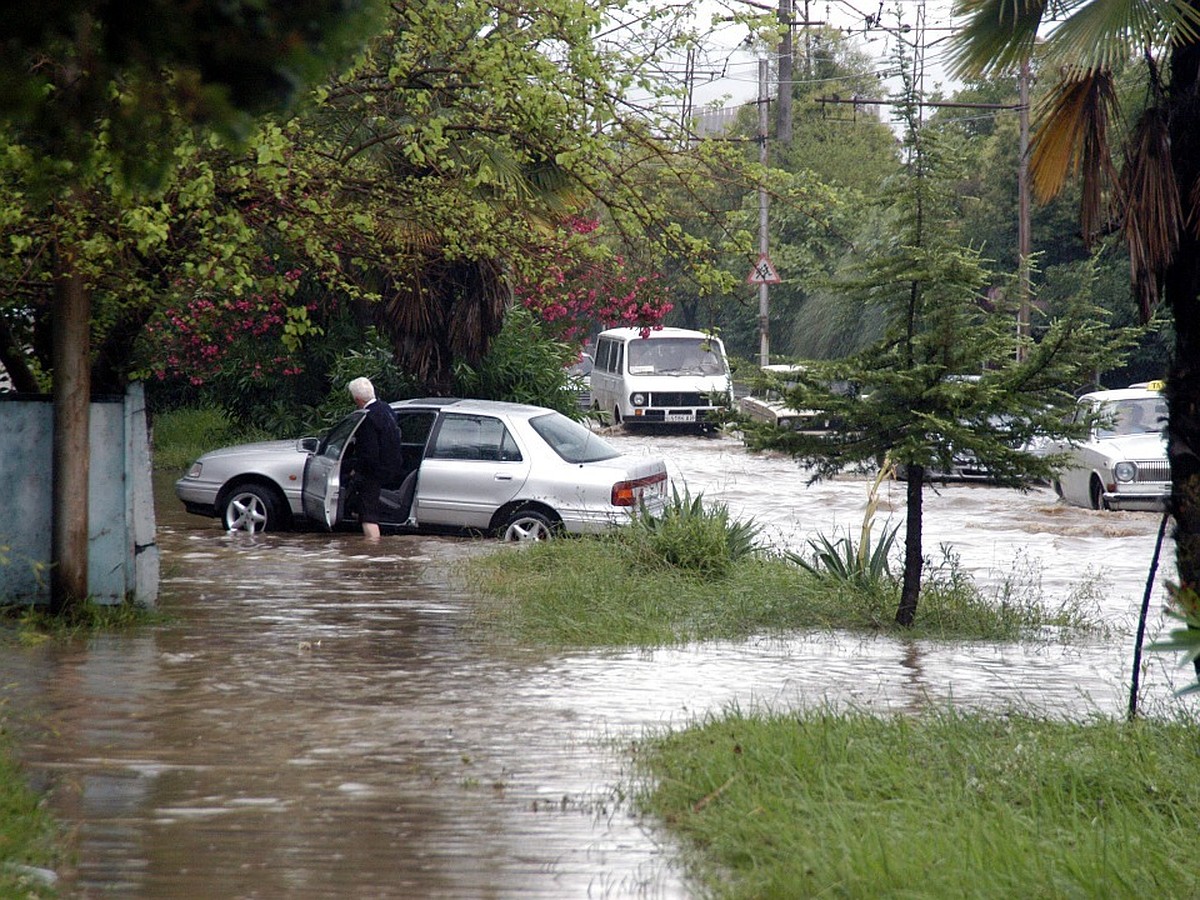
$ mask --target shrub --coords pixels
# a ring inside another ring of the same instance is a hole
[[[198,407],[176,409],[153,416],[153,464],[157,469],[183,471],[201,454],[219,447],[269,437],[260,430],[244,428],[232,419],[228,413],[218,407],[206,405]]]
[[[566,367],[579,359],[579,348],[556,340],[547,335],[545,326],[526,308],[517,305],[507,312],[500,332],[493,341],[487,355],[475,367],[461,362],[455,368],[456,390],[460,396],[525,403],[550,408],[576,419],[582,416]]]
[[[633,525],[625,534],[640,561],[651,565],[664,564],[679,569],[717,577],[727,574],[732,563],[756,551],[760,527],[752,521],[744,522],[732,520],[725,504],[705,505],[702,495],[691,496],[686,489],[683,495],[673,488],[671,501],[660,515],[655,515],[642,508]]]
[[[869,526],[862,531],[860,541],[856,548],[852,535],[848,533],[836,539],[821,535],[807,542],[811,552],[811,559],[788,550],[785,554],[788,559],[819,578],[845,582],[864,588],[877,588],[895,581],[890,564],[890,556],[899,529],[897,525],[883,531],[882,540],[872,545],[873,530]]]

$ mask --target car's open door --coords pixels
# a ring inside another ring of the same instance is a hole
[[[365,418],[365,414],[357,410],[337,424],[322,440],[316,453],[309,458],[305,467],[302,492],[302,503],[306,518],[331,530],[342,518],[345,499],[342,468],[354,434]]]

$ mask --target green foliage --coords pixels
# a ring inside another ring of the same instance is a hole
[[[1129,331],[1111,331],[1089,297],[1090,279],[1057,319],[1044,323],[1037,341],[1015,333],[1017,304],[1003,293],[985,293],[992,277],[980,252],[962,242],[955,230],[955,185],[962,161],[959,141],[921,126],[913,104],[908,104],[910,158],[905,176],[891,186],[885,218],[838,277],[845,303],[865,321],[876,315],[883,325],[879,339],[841,360],[807,363],[783,398],[789,407],[814,411],[814,419],[832,424],[824,431],[792,431],[746,424],[749,446],[785,450],[809,465],[819,479],[850,468],[877,466],[885,460],[904,472],[912,486],[906,512],[905,577],[897,621],[912,625],[920,589],[922,510],[920,495],[926,470],[951,470],[955,454],[972,453],[998,483],[1020,487],[1051,476],[1062,457],[1041,455],[1034,450],[1048,439],[1083,437],[1091,423],[1069,419],[1077,386],[1088,383],[1095,371],[1111,367],[1134,338]]]
[[[0,896],[32,900],[57,896],[57,892],[44,875],[62,862],[59,844],[61,835],[43,800],[30,789],[26,774],[19,765],[10,735],[6,730],[0,728]]]
[[[835,539],[822,535],[808,541],[811,556],[807,557],[789,551],[785,554],[788,559],[819,578],[849,583],[865,589],[875,589],[886,583],[895,583],[891,570],[890,555],[900,526],[898,524],[889,529],[885,528],[879,542],[872,544],[870,531],[866,532],[865,539],[857,547],[849,532]]]
[[[328,365],[327,389],[321,401],[304,412],[301,418],[306,433],[320,433],[337,422],[353,408],[347,389],[349,382],[358,377],[366,377],[370,379],[379,398],[387,402],[405,399],[419,395],[419,386],[415,379],[403,372],[394,360],[392,349],[385,339],[372,327],[356,336],[355,345],[346,349]]]
[[[852,582],[816,576],[781,556],[750,548],[727,564],[721,576],[702,568],[683,568],[669,563],[648,546],[648,534],[635,525],[611,535],[545,542],[500,551],[470,561],[463,576],[480,599],[478,610],[485,627],[510,633],[520,640],[556,646],[653,646],[691,641],[742,638],[758,634],[790,634],[807,629],[846,629],[867,633],[900,633],[894,618],[899,585],[883,581],[872,591]],[[1048,609],[1037,572],[1016,565],[993,592],[982,592],[952,559],[944,559],[932,572],[916,625],[902,630],[903,636],[995,641],[1045,640],[1050,633],[1063,640],[1104,637],[1108,633],[1094,599],[1099,588],[1096,579],[1084,582],[1074,594]],[[704,540],[719,545],[712,537],[716,524],[704,522]],[[667,556],[678,549],[674,541],[664,541]]]
[[[25,643],[37,643],[45,639],[70,639],[104,631],[131,629],[159,623],[163,617],[157,611],[128,600],[112,604],[90,601],[70,605],[60,614],[54,615],[44,606],[36,605],[0,607],[0,617],[16,623],[18,639]]]
[[[153,465],[157,469],[182,473],[201,454],[220,447],[262,439],[292,436],[290,432],[275,435],[242,426],[223,409],[213,406],[199,406],[171,410],[154,416],[152,434]]]
[[[455,369],[455,391],[459,396],[533,404],[553,409],[578,420],[583,414],[565,368],[575,362],[579,356],[577,348],[550,337],[544,325],[524,306],[513,306],[508,309],[500,332],[492,342],[487,354],[475,367],[461,361]]]
[[[57,173],[76,183],[98,153],[111,156],[126,183],[151,183],[163,173],[171,154],[174,125],[180,117],[231,134],[244,134],[252,115],[288,107],[307,83],[313,83],[358,50],[365,35],[378,29],[384,4],[368,0],[305,0],[299,4],[234,0],[220,4],[193,4],[183,7],[168,0],[152,0],[141,5],[137,17],[107,6],[67,4],[50,9],[12,9],[6,22],[5,51],[0,58],[0,116],[18,125],[49,162],[62,161]],[[98,124],[105,123],[106,141],[96,142]]]
[[[652,513],[643,506],[623,536],[636,557],[646,566],[663,565],[709,577],[723,577],[728,574],[733,564],[757,551],[756,540],[761,528],[753,522],[732,519],[726,506],[719,503],[706,503],[702,495],[691,496],[686,487],[682,495],[673,487],[671,501],[661,513]]]
[[[1180,654],[1180,664],[1194,666],[1200,657],[1200,592],[1193,586],[1168,582],[1169,605],[1166,614],[1178,624],[1168,632],[1166,637],[1151,644],[1148,650]],[[1200,673],[1197,679],[1178,692],[1182,695],[1200,692]]]
[[[1200,882],[1187,854],[1179,851],[1179,836],[1200,829],[1200,788],[1195,721],[1141,722],[1131,726],[1114,720],[1048,721],[1013,711],[997,715],[936,710],[887,715],[821,710],[753,715],[736,710],[645,739],[635,749],[638,805],[685,842],[688,870],[700,895],[733,898],[846,896],[933,897],[1010,897],[1193,896]]]
[[[849,533],[835,540],[823,535],[807,541],[812,555],[811,560],[790,551],[785,553],[786,557],[820,579],[846,584],[878,595],[888,591],[896,585],[890,569],[890,556],[899,528],[898,524],[889,529],[884,525],[882,538],[877,542],[873,541],[874,520],[879,506],[879,488],[884,481],[894,475],[891,465],[882,468],[870,486],[857,546]]]

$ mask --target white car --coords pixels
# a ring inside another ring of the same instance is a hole
[[[789,406],[782,400],[787,390],[796,386],[795,376],[805,371],[805,366],[797,364],[770,364],[761,367],[761,371],[770,379],[768,384],[760,388],[761,396],[750,394],[739,398],[740,412],[752,421],[803,431],[829,431],[829,421],[819,411],[803,409],[799,410]],[[833,387],[837,393],[848,394],[854,389],[848,383],[839,383]]]
[[[1130,510],[1161,510],[1171,491],[1170,470],[1166,447],[1165,428],[1167,413],[1166,400],[1156,383],[1149,386],[1091,392],[1079,398],[1077,416],[1082,417],[1095,410],[1102,417],[1086,442],[1075,444],[1061,443],[1053,447],[1056,452],[1067,453],[1069,460],[1054,483],[1057,494],[1069,504],[1093,509]]]
[[[390,531],[424,530],[492,533],[507,540],[543,539],[556,532],[596,533],[628,521],[641,506],[656,514],[665,507],[669,481],[665,462],[657,456],[625,456],[588,428],[556,412],[536,406],[478,400],[428,399],[391,403],[402,433],[402,460],[395,483],[386,484],[381,496],[382,529]],[[226,530],[260,531],[302,525],[332,528],[357,524],[354,484],[347,479],[354,462],[354,434],[366,415],[355,410],[322,437],[244,445],[213,451],[200,457],[176,484],[176,493],[190,512],[220,518]]]

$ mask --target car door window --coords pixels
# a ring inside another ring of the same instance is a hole
[[[427,441],[434,422],[436,418],[436,413],[430,409],[420,411],[402,411],[397,413],[397,421],[401,430],[402,442],[407,445],[414,444],[424,445]]]
[[[451,413],[443,416],[432,445],[427,454],[427,458],[436,459],[478,460],[489,461],[520,461],[522,457],[519,448],[502,421],[493,417]]]
[[[318,451],[318,455],[335,460],[340,458],[347,441],[363,418],[363,413],[354,413],[338,423],[325,437]]]

